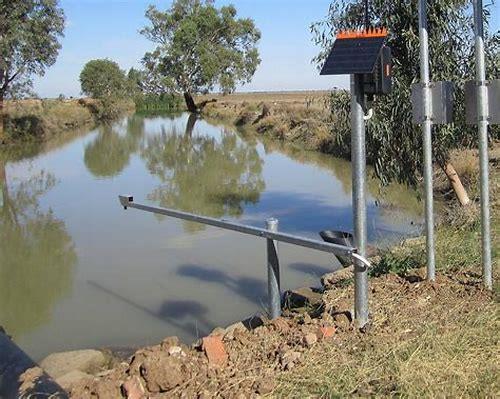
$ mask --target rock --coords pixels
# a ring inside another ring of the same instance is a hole
[[[334,322],[336,326],[337,326],[342,330],[346,331],[350,328],[352,320],[352,316],[351,316],[350,312],[341,312],[333,314],[333,318]]]
[[[189,377],[188,373],[184,371],[182,362],[179,358],[170,356],[163,352],[159,352],[151,355],[140,365],[140,373],[146,382],[148,390],[153,393],[161,392],[170,390],[182,384]]]
[[[40,365],[47,373],[55,379],[75,370],[91,374],[97,373],[105,366],[107,362],[106,358],[102,352],[95,350],[76,350],[78,351],[73,351],[57,353],[52,354],[43,359]]]
[[[309,333],[304,336],[304,342],[308,347],[312,347],[317,341],[318,340],[317,335],[313,334],[314,333]]]
[[[122,394],[128,399],[141,399],[145,397],[145,390],[141,380],[138,376],[132,376],[127,379],[121,386]]]
[[[63,389],[67,391],[71,389],[76,383],[82,382],[87,379],[89,380],[93,378],[93,376],[84,372],[78,370],[74,370],[60,377],[55,380]]]
[[[173,346],[168,349],[169,356],[186,356],[185,352],[184,352],[180,346]]]
[[[162,341],[161,346],[162,349],[168,351],[170,347],[177,346],[179,346],[180,342],[178,337],[174,336],[169,336],[171,337],[167,337]]]
[[[237,331],[248,331],[244,324],[242,322],[238,322],[231,325],[226,328],[224,334],[224,338],[230,340],[234,339],[234,332]]]
[[[268,325],[273,327],[275,330],[281,332],[279,333],[284,333],[290,330],[290,326],[287,318],[279,317],[275,319],[268,322]]]
[[[208,335],[213,336],[223,336],[225,333],[225,329],[220,327],[217,327]]]
[[[211,336],[203,338],[202,348],[206,355],[208,359],[210,365],[217,366],[224,366],[228,360],[228,356],[223,343],[221,336]]]
[[[322,294],[317,290],[309,287],[306,287],[295,290],[286,291],[284,295],[285,301],[285,306],[288,308],[298,308],[306,306],[315,306],[323,304]]]
[[[354,274],[354,270],[353,266],[349,266],[349,267],[341,269],[337,271],[325,274],[321,278],[321,282],[322,286],[326,289],[330,289],[341,283],[353,278]]]
[[[319,328],[319,335],[321,339],[324,339],[333,337],[335,333],[335,327],[331,326],[324,326]]]

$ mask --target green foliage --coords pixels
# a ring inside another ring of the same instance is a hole
[[[389,95],[377,98],[373,105],[376,115],[367,123],[367,158],[374,165],[377,175],[385,182],[396,180],[413,185],[418,183],[418,171],[422,169],[422,136],[419,127],[411,123],[410,85],[419,80],[419,50],[417,2],[372,0],[370,10],[371,20],[374,24],[387,27],[389,31],[388,44],[393,52],[393,92]],[[472,128],[465,124],[463,83],[474,78],[472,17],[470,2],[463,0],[438,0],[428,3],[429,40],[432,81],[449,80],[456,84],[455,119],[452,125],[434,128],[433,138],[434,152],[437,161],[442,165],[448,158],[450,149],[472,146],[477,136]],[[332,4],[327,19],[310,26],[316,43],[324,48],[314,60],[320,65],[328,53],[337,31],[341,29],[363,27],[363,3],[358,1],[342,0]],[[350,147],[350,136],[347,95],[332,99],[332,113],[336,121],[333,127],[339,147],[344,151]],[[500,34],[486,34],[487,68],[490,77],[497,77],[500,69]],[[487,22],[491,14],[487,8],[484,15]],[[340,98],[345,102],[339,103]]]
[[[386,274],[393,273],[402,276],[406,276],[408,272],[419,267],[423,264],[423,252],[420,250],[414,249],[409,253],[398,253],[388,252],[384,254],[379,262],[373,265],[373,266],[369,271],[369,277],[378,277]]]
[[[58,0],[0,0],[0,100],[7,96],[16,96],[25,94],[32,86],[31,75],[44,75],[46,68],[54,64],[60,48],[59,38],[63,35],[64,25],[64,15],[62,9],[58,7]]]
[[[134,97],[134,101],[138,112],[166,112],[179,110],[181,108],[182,100],[180,96],[173,94],[139,94]]]
[[[96,99],[113,98],[118,98],[126,96],[129,87],[126,75],[120,68],[116,62],[106,59],[99,59],[95,60],[92,60],[86,63],[80,75],[80,80],[82,92],[86,95]]]
[[[154,6],[150,6],[145,14],[151,23],[140,32],[158,46],[153,51],[145,54],[143,63],[149,76],[148,80],[151,85],[156,88],[155,92],[168,90],[178,93],[192,93],[207,92],[217,86],[224,92],[232,92],[237,84],[249,82],[260,62],[256,45],[261,33],[255,28],[252,19],[237,19],[235,6],[224,6],[219,9],[214,6],[211,0],[175,0],[169,9],[164,12],[160,11]]]

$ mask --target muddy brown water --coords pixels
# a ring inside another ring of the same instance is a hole
[[[261,239],[121,208],[116,197],[120,194],[133,194],[137,202],[159,205],[260,226],[272,215],[280,220],[280,230],[313,238],[323,229],[352,231],[350,165],[347,161],[255,138],[251,135],[201,120],[195,122],[186,114],[151,117],[130,116],[110,126],[102,126],[91,131],[65,135],[53,141],[0,152],[0,323],[33,358],[39,359],[51,352],[83,348],[132,347],[155,343],[169,335],[177,335],[189,342],[219,326],[228,324],[264,310],[266,305],[265,242]],[[369,242],[382,247],[421,230],[421,206],[414,193],[400,186],[393,186],[381,191],[377,179],[369,179],[368,218]],[[321,275],[338,267],[338,263],[329,255],[288,245],[280,245],[283,289],[318,283]]]

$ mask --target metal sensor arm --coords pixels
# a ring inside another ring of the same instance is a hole
[[[368,267],[371,266],[369,261],[357,253],[357,249],[352,247],[328,243],[285,233],[275,232],[269,230],[232,222],[225,220],[212,218],[175,210],[171,209],[156,207],[135,203],[132,196],[126,195],[119,195],[120,204],[126,209],[133,208],[148,212],[213,226],[246,234],[278,241],[300,246],[338,255],[348,255],[358,260]]]

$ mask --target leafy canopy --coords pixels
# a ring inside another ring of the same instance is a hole
[[[63,35],[64,25],[64,15],[62,9],[58,7],[58,0],[0,0],[0,100],[7,96],[24,95],[32,86],[31,75],[44,75],[46,68],[55,63],[60,47],[59,38]]]
[[[153,51],[145,54],[143,64],[153,77],[152,81],[158,87],[168,89],[178,93],[192,93],[207,92],[218,86],[224,92],[232,92],[238,83],[246,83],[250,81],[260,61],[256,44],[261,37],[252,19],[236,19],[237,12],[233,5],[216,8],[211,0],[175,0],[170,9],[163,12],[152,6],[147,9],[146,16],[151,23],[140,32],[158,46]]]
[[[84,67],[80,75],[80,80],[82,92],[89,97],[100,99],[114,97],[122,97],[126,95],[129,84],[124,71],[122,71],[116,62],[106,59],[90,60]]]
[[[376,114],[367,124],[367,155],[371,163],[375,165],[376,173],[383,181],[396,180],[414,185],[418,182],[418,172],[422,167],[422,136],[420,127],[413,124],[410,97],[412,84],[419,80],[419,50],[417,1],[397,0],[392,1],[374,0],[370,2],[370,18],[373,24],[387,27],[389,31],[388,44],[392,48],[393,60],[393,91],[390,95],[378,97],[373,105]],[[474,57],[472,21],[472,12],[470,2],[465,0],[435,0],[428,3],[428,17],[431,79],[435,81],[448,80],[456,83],[454,123],[448,126],[434,126],[433,137],[434,154],[442,166],[447,160],[450,149],[474,144],[477,135],[474,129],[465,124],[463,85],[465,81],[474,79]],[[341,0],[331,4],[327,18],[323,21],[313,24],[311,28],[315,40],[323,49],[314,60],[320,65],[328,53],[338,30],[349,28],[362,28],[364,19],[363,1]],[[348,154],[350,145],[349,96],[345,93],[333,93],[332,98],[333,133],[340,151]],[[487,69],[490,77],[498,77],[500,66],[500,33],[489,34],[486,30]],[[491,16],[487,7],[485,11],[486,23]]]

